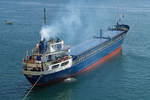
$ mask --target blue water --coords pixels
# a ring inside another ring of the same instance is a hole
[[[43,88],[33,90],[26,99],[29,100],[150,100],[150,55],[149,51],[150,47],[150,27],[150,0],[133,0],[135,1],[127,0],[75,0],[70,1],[68,0],[38,0],[34,1],[28,0],[1,0],[0,3],[0,100],[18,100],[22,99],[27,92],[31,87],[30,83],[26,80],[22,73],[22,59],[25,55],[26,50],[31,50],[34,46],[36,42],[40,39],[40,31],[43,24],[43,11],[42,13],[44,7],[47,8],[47,21],[48,25],[53,26],[59,26],[62,33],[60,36],[64,39],[66,43],[72,46],[83,42],[93,36],[97,34],[100,28],[105,29],[110,25],[114,24],[119,17],[119,15],[123,13],[126,17],[121,22],[130,25],[130,30],[127,35],[123,45],[123,55],[111,60],[104,64],[99,67],[85,73],[79,76],[75,77],[76,81],[70,82],[61,82],[61,83]],[[13,25],[6,25],[4,21],[5,20],[13,22]]]

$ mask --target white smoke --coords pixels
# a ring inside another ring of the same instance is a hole
[[[57,34],[58,33],[59,33],[58,29],[56,27],[48,26],[43,26],[40,32],[41,36],[41,40],[46,39],[44,40],[48,40],[50,38],[55,38]]]
[[[41,36],[41,40],[45,39],[47,40],[52,37],[54,38],[58,36],[59,38],[59,35],[64,35],[70,38],[71,40],[74,36],[72,35],[75,35],[77,31],[78,30],[79,30],[82,25],[80,16],[80,12],[79,10],[75,10],[74,8],[67,7],[67,9],[69,9],[68,13],[60,18],[61,19],[57,20],[53,23],[50,24],[52,25],[49,25],[43,26],[40,32]]]
[[[110,24],[110,19],[109,21],[105,21],[108,20],[110,16],[111,17],[109,13],[106,13],[107,11],[101,9],[95,8],[97,9],[91,9],[87,7],[81,7],[85,5],[80,5],[80,3],[78,4],[74,4],[77,2],[72,2],[70,5],[70,3],[65,7],[63,7],[59,10],[61,11],[57,13],[58,15],[53,16],[53,18],[56,16],[56,19],[53,19],[52,24],[51,22],[50,25],[49,25],[42,27],[41,32],[41,39],[45,39],[44,38],[47,40],[52,37],[56,37],[57,36],[62,38],[60,39],[66,40],[64,41],[70,44],[68,45],[72,45],[77,44],[81,42],[85,41],[90,38],[94,36],[98,33],[100,28],[103,28],[104,24],[105,26],[109,26],[107,24],[111,25]],[[48,20],[50,20],[49,17],[48,18],[47,16]],[[85,3],[86,5],[86,2]]]

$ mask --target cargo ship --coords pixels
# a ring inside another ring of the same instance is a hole
[[[88,40],[76,46],[71,47],[67,45],[65,45],[63,40],[59,39],[58,37],[54,38],[49,38],[49,40],[45,40],[45,39],[41,40],[37,43],[35,47],[32,51],[31,55],[27,54],[29,53],[27,51],[26,56],[27,57],[23,58],[22,64],[23,62],[23,72],[28,81],[33,85],[38,86],[43,86],[57,82],[66,79],[66,78],[75,76],[82,72],[86,71],[90,69],[115,55],[120,52],[122,51],[122,44],[127,33],[129,29],[129,26],[124,24],[119,24],[117,21],[117,24],[109,28],[106,32],[102,32],[102,30],[100,30],[100,34],[99,36],[95,36]],[[104,34],[110,34],[109,36],[105,36]]]

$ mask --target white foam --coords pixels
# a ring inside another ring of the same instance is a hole
[[[74,82],[78,79],[72,78],[74,77],[71,77],[67,78],[63,81],[69,83],[71,82]]]

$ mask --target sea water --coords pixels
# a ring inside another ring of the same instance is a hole
[[[92,70],[75,77],[76,81],[70,82],[62,82],[54,85],[41,88],[37,88],[32,90],[29,94],[26,99],[29,100],[150,100],[150,32],[150,0],[82,0],[38,0],[34,1],[28,0],[0,0],[0,100],[21,100],[31,87],[31,85],[24,76],[22,72],[22,59],[25,55],[26,50],[32,51],[31,50],[41,38],[40,32],[43,25],[43,8],[46,8],[47,20],[47,25],[52,28],[59,30],[55,32],[53,29],[53,33],[58,33],[61,38],[64,39],[65,43],[69,45],[74,46],[81,43],[99,33],[99,29],[103,29],[104,31],[110,26],[116,23],[120,16],[120,14],[124,14],[124,18],[121,22],[130,26],[130,29],[124,41],[123,48],[122,56],[119,56]],[[5,22],[12,22],[12,25],[5,24]]]

